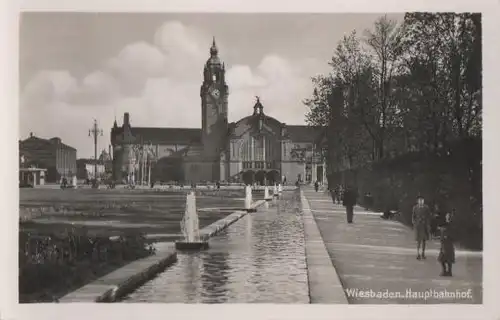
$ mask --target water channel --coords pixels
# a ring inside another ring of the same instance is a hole
[[[210,239],[210,250],[194,253],[178,253],[178,262],[125,298],[122,302],[185,303],[309,303],[308,285],[302,215],[298,193],[294,192],[284,192],[282,199],[272,201],[266,210],[263,206],[255,213],[248,214],[215,237]]]

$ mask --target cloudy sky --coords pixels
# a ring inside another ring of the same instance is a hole
[[[124,112],[130,112],[132,126],[177,127],[201,127],[199,88],[201,84],[203,66],[208,57],[212,36],[216,37],[220,57],[226,64],[226,79],[230,88],[229,103],[229,121],[235,121],[251,113],[255,95],[260,95],[267,114],[289,124],[304,124],[304,115],[307,110],[301,102],[311,94],[311,76],[329,71],[328,63],[339,39],[354,29],[360,32],[371,27],[379,15],[373,14],[228,14],[104,13],[24,13],[21,17],[20,38],[20,138],[24,139],[31,131],[37,136],[48,138],[57,136],[78,150],[78,157],[93,157],[93,143],[87,132],[96,117],[104,132],[98,148],[106,148],[109,143],[109,132],[115,118],[121,125]],[[402,14],[387,15],[394,20],[402,20]]]

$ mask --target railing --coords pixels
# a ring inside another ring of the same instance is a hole
[[[243,169],[275,169],[276,167],[276,162],[274,161],[245,161],[242,163]]]

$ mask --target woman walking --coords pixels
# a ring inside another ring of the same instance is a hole
[[[442,269],[441,276],[452,276],[452,264],[455,263],[455,250],[453,242],[453,238],[451,230],[451,214],[447,212],[446,216],[445,221],[440,227],[441,231],[441,239],[440,241],[441,245],[438,260],[442,264]]]

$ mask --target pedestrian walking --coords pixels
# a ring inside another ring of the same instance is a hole
[[[417,243],[417,260],[426,259],[425,252],[426,245],[426,241],[429,240],[429,237],[431,214],[429,207],[424,203],[424,198],[421,196],[417,196],[417,204],[413,207],[412,216],[412,221],[415,234],[415,239]],[[419,252],[421,248],[421,253]]]
[[[440,227],[440,251],[438,256],[438,260],[441,264],[442,268],[441,276],[452,276],[452,264],[455,263],[455,250],[453,242],[452,227],[451,223],[452,221],[452,214],[447,213],[445,217],[445,221]]]
[[[319,188],[319,183],[317,180],[314,185],[315,191],[318,192]]]
[[[347,187],[344,192],[343,197],[343,204],[346,208],[347,222],[349,223],[353,223],[353,208],[356,203],[357,197],[356,191],[353,188]]]

